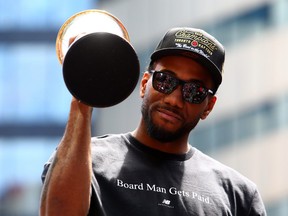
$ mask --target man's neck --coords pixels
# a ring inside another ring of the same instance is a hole
[[[188,137],[183,137],[179,139],[173,141],[167,142],[162,142],[155,139],[148,135],[147,131],[139,126],[139,127],[135,129],[132,133],[132,136],[138,140],[140,142],[145,145],[149,147],[163,152],[177,154],[184,154],[188,152],[190,148],[190,146],[188,143]]]

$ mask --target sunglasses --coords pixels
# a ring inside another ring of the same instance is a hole
[[[202,103],[209,93],[214,94],[215,93],[211,90],[205,87],[198,81],[193,81],[187,82],[179,79],[174,76],[167,71],[160,71],[150,70],[149,72],[153,74],[152,80],[152,84],[154,89],[159,92],[162,93],[167,94],[171,94],[180,84],[182,87],[182,95],[184,100],[190,103],[194,104],[198,104]]]

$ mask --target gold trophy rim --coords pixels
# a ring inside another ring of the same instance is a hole
[[[123,38],[129,42],[130,42],[130,40],[129,35],[127,30],[121,21],[115,16],[108,12],[104,10],[96,9],[91,9],[87,10],[84,10],[77,13],[68,18],[60,28],[57,35],[56,40],[56,54],[59,62],[62,64],[64,59],[62,48],[62,39],[66,31],[75,18],[85,14],[92,13],[98,13],[106,15],[113,19],[118,25],[121,29],[123,33]]]

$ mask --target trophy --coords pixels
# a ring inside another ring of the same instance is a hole
[[[70,93],[78,100],[92,107],[109,107],[118,104],[127,98],[135,88],[138,82],[140,69],[138,57],[134,49],[130,43],[129,35],[126,29],[119,19],[106,11],[93,9],[94,10],[86,10],[78,13],[69,18],[62,26],[59,31],[56,40],[56,51],[58,59],[62,67],[64,81]]]

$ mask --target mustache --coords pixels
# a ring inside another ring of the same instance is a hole
[[[164,104],[155,106],[155,110],[166,110],[173,113],[178,116],[182,119],[185,119],[185,117],[184,117],[182,112],[177,108],[167,105],[162,105]]]

